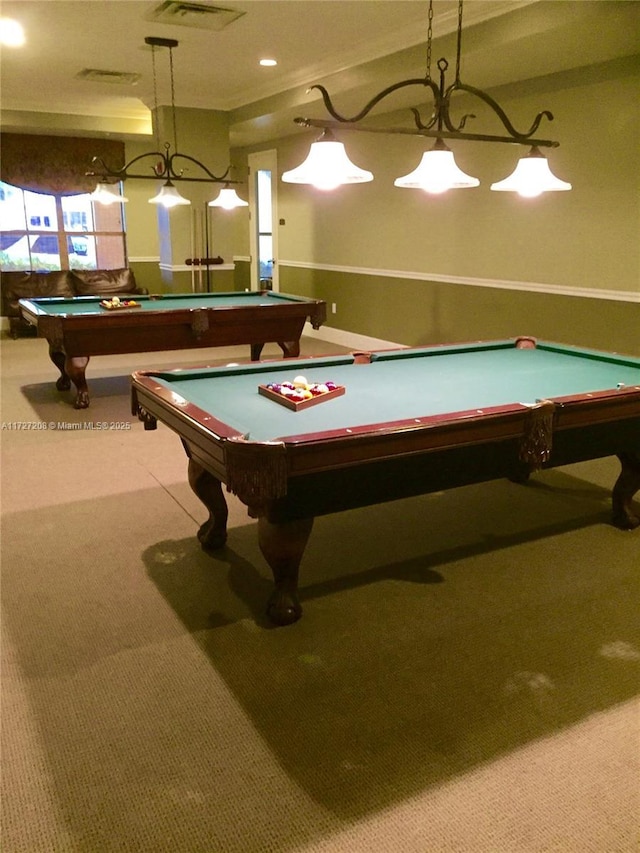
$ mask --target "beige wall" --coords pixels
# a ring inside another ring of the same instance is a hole
[[[128,181],[124,186],[124,192],[129,201],[124,207],[127,232],[127,246],[129,256],[159,258],[159,239],[157,225],[157,211],[153,205],[148,204],[148,199],[153,193],[157,183],[150,181]],[[125,142],[125,155],[127,162],[144,153],[154,149],[153,141],[145,140],[141,142]],[[142,160],[136,170],[143,174],[153,162],[149,157],[149,162]]]
[[[187,259],[206,256],[205,216],[209,217],[208,257],[222,257],[225,263],[231,265],[233,261],[233,231],[228,216],[216,209],[208,209],[207,202],[216,197],[222,184],[186,182],[177,185],[181,194],[191,200],[191,205],[177,207],[169,212],[148,203],[148,199],[162,186],[163,181],[126,181],[125,191],[129,201],[125,209],[128,239],[128,253],[140,284],[155,292],[189,292],[196,278],[199,287],[206,278],[206,270],[194,272],[187,263]],[[175,116],[179,133],[177,144],[179,150],[200,161],[217,177],[223,177],[229,165],[228,114],[223,112],[178,108]],[[167,106],[158,109],[159,138],[171,142],[170,154],[176,151],[171,111]],[[152,137],[143,142],[126,142],[126,158],[128,162],[144,153],[157,150],[164,151],[164,141],[159,146]],[[209,290],[233,290],[233,270],[210,269]],[[174,169],[188,177],[207,177],[196,164],[184,158],[175,158]],[[139,161],[131,170],[138,174],[152,174],[153,158],[149,157]]]
[[[548,194],[532,201],[490,190],[488,185],[510,173],[522,148],[488,143],[453,142],[459,166],[481,178],[481,187],[434,197],[392,186],[395,177],[412,169],[430,142],[408,137],[355,133],[342,135],[354,162],[375,172],[374,182],[326,193],[277,181],[279,215],[287,223],[279,228],[280,290],[325,299],[337,311],[328,315],[327,327],[394,342],[413,344],[530,334],[543,338],[640,354],[640,229],[638,93],[640,89],[640,57],[499,89],[493,93],[517,127],[526,129],[540,109],[551,109],[556,120],[542,123],[537,136],[560,140],[559,149],[545,149],[555,174],[573,184],[572,192]],[[126,208],[130,255],[142,284],[157,290],[160,247],[156,208],[146,202],[153,182],[128,182],[126,190],[132,202]],[[246,208],[229,213],[214,211],[212,251],[228,262],[249,256],[249,215]],[[192,273],[180,268],[189,254],[190,208],[170,213],[169,263],[176,268],[161,289],[189,290]],[[200,116],[180,115],[180,146],[215,168],[226,169],[223,154],[198,123]],[[317,132],[307,131],[259,147],[278,149],[279,174],[301,162]],[[466,129],[501,133],[498,122],[481,103],[462,103],[455,110],[456,117],[471,109],[478,116]],[[249,287],[248,264],[240,262],[234,275],[219,270],[212,274],[212,290]],[[235,177],[246,174],[247,154],[256,148],[231,151]],[[211,187],[185,184],[197,207],[204,205]],[[151,147],[146,143],[127,143],[127,159]]]
[[[492,193],[488,185],[510,173],[524,147],[465,142],[452,143],[460,167],[482,180],[479,188],[450,192],[440,197],[393,187],[394,178],[413,169],[430,142],[412,138],[355,133],[341,136],[354,162],[374,172],[373,183],[343,187],[331,193],[279,183],[279,210],[288,223],[280,232],[280,253],[283,260],[305,261],[311,258],[320,263],[434,274],[547,283],[572,287],[638,291],[640,278],[640,225],[638,183],[638,75],[596,84],[542,92],[522,98],[501,96],[501,103],[516,125],[527,127],[540,109],[549,107],[557,118],[541,126],[538,136],[560,140],[560,148],[546,151],[553,171],[575,187],[571,192],[547,194],[535,199],[522,199],[514,193]],[[286,141],[279,151],[281,171],[290,168],[304,158],[312,133],[303,141]],[[473,105],[478,118],[469,124],[491,132],[500,128]]]
[[[323,332],[328,336],[331,330],[348,330],[359,335],[404,345],[418,345],[532,335],[542,340],[555,341],[640,356],[640,303],[636,303],[423,281],[322,270],[287,268],[281,270],[280,291],[324,299],[330,311]],[[349,346],[347,337],[331,335],[330,339]],[[330,313],[335,304],[336,314]]]
[[[493,92],[517,128],[527,129],[540,109],[551,109],[556,120],[542,123],[537,136],[561,141],[559,149],[546,149],[553,172],[573,184],[573,191],[524,200],[514,194],[490,192],[489,184],[511,173],[521,147],[461,141],[453,144],[459,166],[482,180],[478,189],[454,191],[438,198],[392,186],[394,178],[415,168],[425,145],[420,139],[378,134],[342,134],[353,162],[374,172],[375,180],[369,184],[342,187],[331,194],[278,182],[279,215],[287,222],[280,229],[280,289],[324,298],[337,309],[328,319],[329,326],[387,340],[410,344],[523,334],[640,354],[640,217],[638,131],[639,56],[577,73],[558,75]],[[278,142],[279,173],[299,164],[306,155],[314,130]],[[470,105],[478,117],[466,127],[484,132],[502,132],[497,122],[477,100]],[[247,243],[242,239],[235,244],[235,254],[247,254]],[[232,156],[241,160],[248,152],[235,150]]]

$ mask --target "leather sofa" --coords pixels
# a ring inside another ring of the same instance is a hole
[[[147,289],[138,287],[132,270],[128,268],[107,270],[68,270],[48,272],[14,271],[2,272],[0,280],[2,315],[9,319],[9,334],[14,339],[21,335],[34,335],[35,329],[22,318],[18,302],[21,298],[95,296],[104,297],[118,295],[142,295],[148,293]]]

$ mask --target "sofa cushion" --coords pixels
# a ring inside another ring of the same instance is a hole
[[[20,317],[18,300],[22,298],[55,297],[65,297],[69,298],[75,295],[69,270],[48,272],[2,272],[2,301],[3,315]]]
[[[142,293],[137,287],[133,271],[128,268],[107,270],[71,270],[71,283],[76,296],[94,296]]]

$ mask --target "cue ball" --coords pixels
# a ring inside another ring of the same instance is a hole
[[[307,384],[307,380],[304,376],[300,375],[296,376],[293,380],[293,385],[296,387],[302,387],[306,388]]]

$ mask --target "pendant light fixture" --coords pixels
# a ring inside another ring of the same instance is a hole
[[[551,172],[547,160],[537,147],[533,146],[527,155],[520,159],[515,169],[511,175],[504,179],[491,185],[491,190],[498,191],[510,191],[518,193],[522,197],[535,197],[544,192],[572,190],[571,184],[559,179]]]
[[[95,191],[91,195],[92,200],[104,204],[118,202],[125,203],[128,199],[108,180],[124,181],[128,179],[164,180],[164,183],[156,195],[149,199],[149,203],[159,205],[169,209],[178,206],[191,204],[190,200],[181,195],[174,183],[179,182],[222,183],[231,193],[230,184],[237,183],[228,179],[230,167],[221,175],[217,176],[200,161],[193,157],[178,151],[173,62],[173,49],[178,46],[178,40],[155,37],[147,37],[144,42],[151,47],[154,91],[154,102],[157,150],[144,153],[134,158],[121,169],[112,169],[99,157],[92,158],[92,166],[99,166],[95,170],[86,172],[88,176],[98,177],[98,184]],[[158,132],[157,112],[158,108],[156,65],[156,48],[168,48],[171,90],[171,108],[174,140],[172,152],[170,143],[166,142],[162,152]],[[149,173],[132,173],[132,167],[141,161],[150,158],[154,161]],[[186,173],[194,165],[203,176],[192,176]],[[178,163],[182,164],[184,168],[178,168]]]
[[[116,185],[104,182],[98,182],[95,190],[90,195],[91,201],[106,205],[117,203],[123,203],[128,202],[128,198],[120,193]]]
[[[532,146],[528,155],[520,160],[516,169],[510,177],[491,186],[492,190],[511,190],[529,198],[547,191],[571,189],[571,185],[554,177],[540,148],[558,148],[558,141],[534,138],[542,119],[553,120],[553,114],[547,110],[539,112],[528,131],[519,131],[513,126],[502,107],[486,92],[462,82],[460,74],[462,34],[463,0],[458,0],[457,51],[454,82],[447,86],[446,75],[450,63],[444,58],[438,59],[439,84],[431,78],[433,0],[429,0],[426,75],[422,78],[410,78],[388,86],[376,95],[355,116],[347,117],[337,112],[326,88],[320,85],[310,87],[320,92],[326,109],[332,119],[295,118],[293,122],[304,127],[323,128],[327,134],[336,129],[374,133],[392,133],[435,138],[435,145],[424,153],[418,167],[408,174],[396,179],[394,184],[400,187],[418,189],[437,194],[453,189],[476,187],[480,183],[478,179],[466,174],[456,164],[453,153],[445,141],[476,141],[527,145]],[[433,108],[429,121],[423,122],[418,108],[412,108],[415,127],[377,127],[359,124],[386,97],[400,89],[415,86],[430,89],[433,99]],[[324,136],[312,145],[308,158],[301,166],[283,174],[283,181],[312,184],[327,189],[343,184],[372,180],[371,173],[355,168],[351,171],[333,163],[331,158],[314,154],[314,148],[323,142]],[[451,116],[451,98],[456,93],[464,93],[479,99],[493,111],[506,131],[506,135],[471,133],[464,130],[467,121],[476,117],[472,114],[464,115],[456,124]],[[350,163],[342,145],[341,158]],[[365,179],[357,174],[363,173],[369,176]]]
[[[414,171],[393,181],[395,186],[406,188],[420,189],[432,194],[440,194],[450,189],[477,187],[480,183],[478,179],[463,172],[457,165],[452,151],[441,139],[437,139],[433,147],[423,154],[421,162]]]
[[[231,210],[240,207],[248,206],[248,202],[245,201],[238,196],[236,190],[227,184],[220,190],[219,195],[213,200],[207,203],[209,207],[219,207],[227,210]]]
[[[309,154],[304,162],[295,169],[283,173],[282,180],[290,183],[309,184],[321,190],[331,190],[342,184],[368,182],[373,180],[373,174],[360,168],[351,162],[347,154],[343,143],[338,141],[330,130],[325,130],[316,142],[312,143]]]
[[[182,196],[172,183],[169,178],[156,195],[148,200],[150,204],[154,204],[162,206],[168,209],[183,205],[191,205],[190,201]]]

